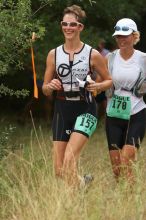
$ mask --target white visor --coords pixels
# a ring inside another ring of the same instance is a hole
[[[117,31],[116,30],[112,36],[121,35],[127,36],[133,33],[133,31],[134,30],[130,29],[127,31],[123,31],[121,30]]]

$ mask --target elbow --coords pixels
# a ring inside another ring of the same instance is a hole
[[[105,86],[105,90],[103,91],[105,91],[113,86],[113,82],[111,78],[108,80],[107,81]]]
[[[113,82],[112,79],[109,79],[108,88],[107,89],[111,88],[113,86]]]
[[[110,87],[114,86],[113,85],[113,82],[111,78],[110,80]]]

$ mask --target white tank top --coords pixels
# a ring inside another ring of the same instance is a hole
[[[119,52],[121,50],[117,50],[113,63],[112,75],[113,83],[115,87],[115,89],[114,94],[122,96],[130,96],[131,98],[131,115],[135,114],[145,108],[146,108],[146,105],[143,100],[143,97],[139,98],[132,94],[132,92],[128,91],[124,90],[126,89],[128,90],[132,89],[136,82],[139,76],[141,69],[145,69],[145,76],[146,78],[146,69],[143,65],[146,67],[146,54],[141,52],[142,51],[135,50],[133,55],[127,60],[124,60],[121,56]],[[107,108],[107,112],[109,107],[110,101],[111,99],[108,99]],[[143,61],[144,58],[144,63]]]
[[[91,72],[90,65],[90,60],[92,48],[89,45],[85,44],[84,44],[82,48],[78,53],[74,53],[74,55],[73,62],[70,62],[70,60],[69,53],[68,53],[64,50],[64,46],[62,45],[56,48],[56,55],[55,53],[56,59],[56,72],[58,77],[61,81],[63,86],[64,91],[79,91],[79,84],[76,78],[80,79],[81,80],[85,80],[87,76],[88,73]]]

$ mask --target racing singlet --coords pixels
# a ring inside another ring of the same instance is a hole
[[[91,72],[90,67],[90,58],[92,49],[89,45],[85,44],[84,44],[82,48],[78,53],[74,53],[73,61],[71,63],[70,60],[69,53],[68,53],[64,50],[64,46],[62,45],[56,48],[55,52],[56,64],[56,70],[57,76],[60,80],[62,83],[63,88],[64,92],[68,92],[71,91],[75,92],[79,91],[79,83],[77,80],[77,78],[81,80],[85,80],[87,76],[88,73]]]

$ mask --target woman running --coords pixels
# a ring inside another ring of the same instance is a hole
[[[114,173],[116,177],[124,174],[128,180],[132,180],[133,178],[132,168],[131,164],[136,160],[136,155],[138,147],[139,148],[144,136],[145,132],[146,118],[145,114],[145,110],[146,106],[143,100],[143,96],[146,90],[146,85],[145,81],[146,73],[146,54],[138,50],[134,49],[134,45],[136,45],[140,38],[136,23],[131,19],[127,18],[123,18],[117,22],[115,27],[115,31],[113,35],[116,41],[119,48],[107,56],[108,68],[111,73],[113,81],[113,90],[108,91],[108,102],[106,112],[107,112],[106,123],[106,131],[110,157]]]
[[[48,54],[43,86],[43,91],[46,96],[50,96],[54,90],[56,93],[55,105],[52,130],[53,130],[53,158],[55,171],[56,175],[65,179],[68,183],[70,185],[74,186],[80,184],[80,178],[77,172],[77,164],[81,151],[85,144],[96,128],[97,120],[96,104],[92,93],[96,90],[98,93],[112,86],[112,81],[105,63],[101,55],[94,49],[80,40],[80,34],[84,28],[83,21],[85,17],[85,13],[78,5],[72,5],[72,6],[65,8],[61,25],[65,40],[64,44],[52,50]],[[93,71],[97,71],[102,79],[102,82],[96,82],[92,80],[86,80],[91,76]]]

